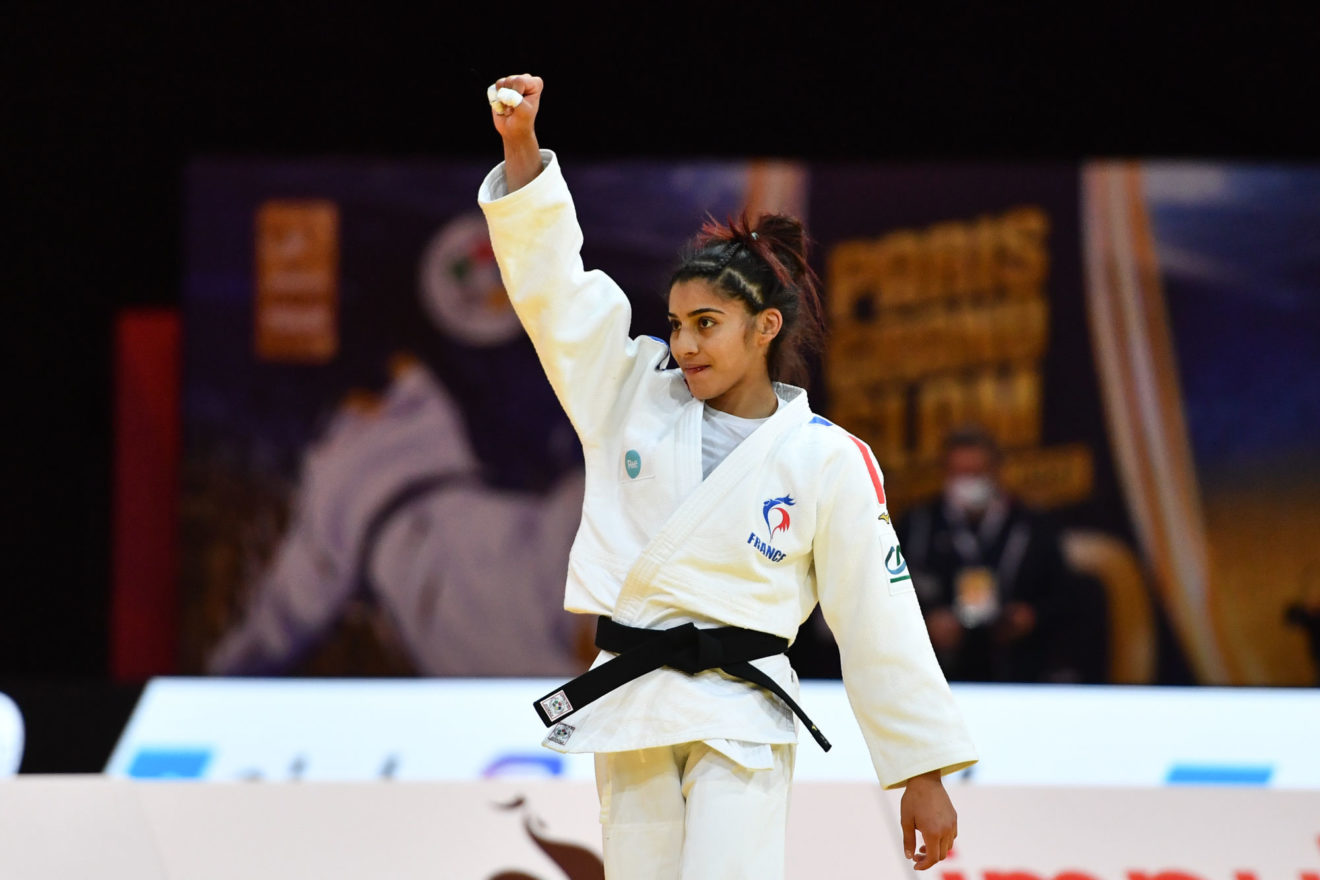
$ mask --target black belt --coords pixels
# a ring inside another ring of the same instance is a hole
[[[782,653],[788,648],[788,640],[772,634],[735,627],[699,628],[690,623],[663,630],[650,630],[622,625],[605,616],[598,617],[595,646],[619,655],[570,681],[554,692],[534,702],[536,712],[547,728],[618,687],[662,666],[668,666],[690,674],[717,668],[729,675],[766,689],[785,703],[802,722],[826,752],[832,746],[796,702],[769,676],[748,661]]]

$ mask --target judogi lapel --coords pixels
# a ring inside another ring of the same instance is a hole
[[[812,417],[805,391],[781,384],[776,389],[796,396],[782,403],[773,415],[735,448],[684,500],[646,546],[625,577],[613,615],[620,623],[632,623],[640,617],[654,577],[712,511],[727,509],[726,501],[743,481],[762,463],[785,434],[809,421]],[[700,433],[694,442],[696,466],[700,468]],[[695,425],[699,433],[700,419]]]

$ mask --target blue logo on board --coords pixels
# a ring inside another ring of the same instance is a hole
[[[198,748],[185,748],[145,747],[137,752],[128,769],[128,777],[140,779],[201,779],[212,756],[211,750]]]

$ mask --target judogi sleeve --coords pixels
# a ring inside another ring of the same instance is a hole
[[[888,789],[914,776],[937,769],[949,774],[977,761],[975,749],[932,649],[905,560],[888,516],[880,471],[866,445],[850,437],[852,448],[834,457],[823,476],[813,549],[817,593],[824,617],[838,643],[845,689],[868,746],[879,781]]]
[[[572,200],[554,153],[542,149],[543,170],[531,183],[509,194],[503,162],[490,172],[482,185],[477,199],[487,218],[493,248],[509,298],[534,345],[550,383],[580,437],[591,438],[607,423],[609,412],[635,367],[641,350],[657,362],[666,352],[664,344],[646,337],[630,340],[631,306],[623,291],[604,272],[584,270],[580,254],[583,239]]]

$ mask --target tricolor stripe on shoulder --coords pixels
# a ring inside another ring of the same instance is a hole
[[[849,439],[856,445],[865,463],[876,493],[878,501],[881,505],[887,505],[884,491],[877,466],[865,444],[855,436],[848,434]]]
[[[808,424],[818,424],[837,428],[845,434],[857,447],[862,457],[874,487],[880,505],[886,505],[886,498],[877,465],[867,447],[861,440],[823,417],[816,414]]]

